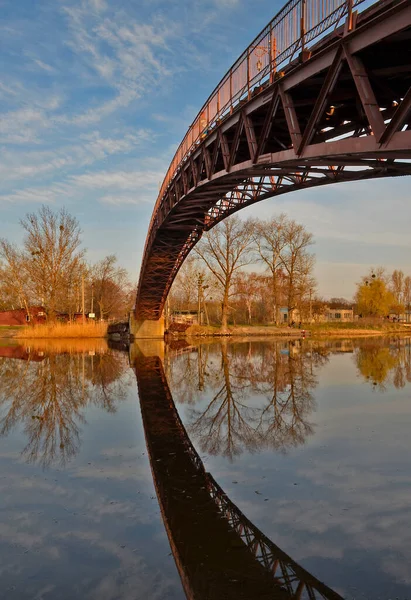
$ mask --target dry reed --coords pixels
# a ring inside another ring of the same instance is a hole
[[[16,338],[30,339],[51,338],[102,338],[106,336],[107,332],[107,323],[101,322],[73,323],[58,323],[51,323],[24,327],[21,331],[17,332]]]

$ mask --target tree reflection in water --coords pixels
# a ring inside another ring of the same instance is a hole
[[[394,385],[397,389],[405,387],[406,382],[411,382],[411,342],[410,338],[398,338],[390,340],[389,346],[386,339],[377,339],[367,340],[359,345],[355,351],[355,358],[357,367],[363,377],[375,388],[384,392],[388,384]]]
[[[126,390],[130,380],[123,377],[128,368],[127,356],[108,350],[106,346],[100,346],[96,351],[90,343],[69,343],[65,345],[61,342],[57,348],[51,344],[42,347],[38,341],[28,349],[22,347],[19,358],[25,359],[0,358],[0,435],[5,436],[15,427],[21,426],[28,441],[22,452],[28,463],[39,462],[44,468],[56,463],[62,466],[75,456],[81,444],[81,426],[85,424],[84,412],[87,405],[93,404],[111,413],[116,412],[116,407],[126,396]]]
[[[168,378],[179,402],[188,404],[187,414],[189,435],[198,440],[201,451],[213,454],[220,454],[232,458],[243,451],[254,452],[270,448],[282,452],[301,445],[314,431],[312,415],[316,408],[314,391],[318,383],[318,374],[321,367],[327,363],[330,354],[352,354],[360,374],[377,389],[384,391],[389,383],[400,389],[411,381],[411,338],[375,339],[364,339],[330,340],[324,341],[308,340],[249,342],[238,343],[225,341],[188,348],[187,353],[174,359],[168,373]],[[203,398],[210,398],[205,408]]]
[[[202,451],[212,454],[221,454],[231,458],[243,451],[255,452],[270,448],[285,452],[290,448],[303,444],[307,436],[313,434],[313,425],[310,421],[310,415],[315,409],[315,402],[312,392],[317,385],[316,372],[327,360],[327,352],[318,344],[298,340],[289,342],[273,342],[237,344],[223,342],[208,348],[208,361],[201,365],[199,356],[196,370],[193,358],[189,359],[190,370],[181,369],[181,365],[172,370],[171,382],[179,392],[179,401],[186,401],[189,396],[188,388],[193,388],[193,382],[198,372],[214,394],[205,409],[200,409],[193,405],[188,411],[188,433],[198,440]],[[262,401],[256,403],[253,399],[256,395],[262,397]],[[179,362],[187,366],[187,359]],[[194,400],[190,396],[190,405]]]

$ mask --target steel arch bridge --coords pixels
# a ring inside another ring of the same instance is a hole
[[[135,317],[140,320],[159,320],[173,280],[186,257],[203,233],[234,212],[264,199],[302,189],[349,181],[411,174],[411,0],[381,0],[359,13],[356,8],[363,0],[291,0],[254,40],[223,78],[204,105],[178,148],[165,177],[152,215],[144,251],[137,294]]]

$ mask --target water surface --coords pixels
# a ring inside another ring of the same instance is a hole
[[[139,345],[130,354],[109,348],[101,341],[34,343],[0,347],[0,597],[24,599],[113,598],[179,599],[188,596],[205,598],[254,597],[288,598],[297,583],[267,577],[267,561],[251,559],[244,529],[271,552],[283,557],[285,568],[298,576],[303,598],[323,582],[325,598],[368,599],[411,598],[411,478],[409,433],[411,424],[411,352],[410,339],[372,339],[317,342],[309,340],[175,344],[165,350]],[[245,574],[240,586],[233,573],[240,563]],[[139,377],[140,402],[138,396],[135,368]],[[209,535],[204,535],[206,515]]]

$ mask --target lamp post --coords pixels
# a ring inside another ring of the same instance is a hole
[[[200,273],[198,273],[197,288],[197,317],[198,325],[201,325],[201,301],[202,287],[204,280],[204,275]]]

